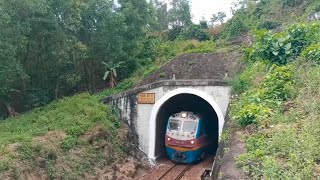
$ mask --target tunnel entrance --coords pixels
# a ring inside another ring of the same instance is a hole
[[[215,153],[218,146],[219,138],[219,122],[217,113],[209,103],[205,100],[197,95],[185,93],[181,93],[174,96],[170,98],[161,105],[156,116],[155,143],[155,149],[154,153],[155,157],[165,156],[165,139],[166,127],[169,117],[173,114],[183,111],[190,111],[196,114],[200,114],[204,117],[209,139],[212,143],[212,147],[211,145],[210,150],[211,154]]]

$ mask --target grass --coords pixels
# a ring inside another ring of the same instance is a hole
[[[267,118],[262,118],[258,119],[257,130],[246,135],[246,144],[247,152],[237,158],[237,165],[243,169],[246,173],[254,179],[315,179],[320,176],[320,170],[319,166],[320,158],[320,153],[319,148],[320,142],[320,110],[320,82],[319,78],[320,72],[320,67],[309,62],[302,60],[293,64],[296,68],[293,78],[294,82],[295,97],[288,99],[278,107],[273,107],[273,113]],[[252,84],[244,91],[249,91],[259,86],[254,81],[250,80]],[[243,97],[234,102],[233,107],[242,101]]]
[[[31,111],[14,118],[10,118],[0,121],[0,178],[24,179],[28,174],[33,173],[45,172],[41,178],[58,179],[81,179],[85,177],[89,174],[94,174],[95,168],[102,168],[111,164],[121,157],[131,153],[127,148],[124,141],[119,142],[118,135],[119,130],[122,126],[122,122],[118,119],[113,111],[110,107],[103,104],[100,100],[104,97],[124,91],[131,88],[145,77],[156,70],[176,56],[185,53],[208,52],[213,52],[215,48],[215,43],[211,41],[204,42],[192,41],[179,41],[175,42],[168,42],[160,44],[156,61],[139,69],[129,78],[123,81],[115,88],[106,90],[97,94],[93,95],[86,93],[79,94],[72,97],[68,97],[55,101],[44,107],[37,108]],[[89,134],[99,132],[105,134],[98,138],[93,142],[85,138]],[[101,148],[96,148],[104,144],[108,145]]]
[[[82,177],[86,171],[92,172],[94,167],[105,165],[104,161],[109,158],[100,156],[104,149],[95,149],[91,144],[86,141],[82,140],[82,137],[95,128],[103,129],[109,132],[110,138],[116,137],[117,130],[121,124],[117,117],[112,113],[111,109],[100,102],[98,96],[93,96],[86,93],[56,101],[45,107],[39,108],[15,118],[10,118],[0,122],[0,177],[16,177],[23,178],[24,171],[33,171],[43,165],[44,168],[50,178],[61,178],[64,176],[74,179]],[[121,150],[116,143],[110,141],[110,144],[114,144],[111,149],[117,150]],[[45,137],[49,132],[54,132],[53,137]],[[54,138],[54,134],[61,134],[61,138]],[[79,154],[75,155],[73,151],[77,151]],[[44,137],[42,141],[37,138]],[[59,157],[59,162],[55,161]],[[62,166],[66,166],[63,171]]]
[[[11,143],[20,142],[31,142],[32,137],[44,135],[49,131],[60,130],[67,132],[68,135],[77,136],[82,135],[86,130],[100,124],[110,129],[113,125],[112,122],[115,118],[114,116],[110,116],[111,112],[106,106],[98,102],[88,94],[83,94],[72,97],[65,98],[51,104],[46,107],[36,109],[31,112],[22,115],[16,118],[10,118],[1,122],[0,130],[1,134],[0,139],[0,144],[3,146]]]

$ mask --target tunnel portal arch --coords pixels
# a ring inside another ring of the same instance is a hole
[[[217,116],[218,122],[218,129],[219,141],[220,139],[224,124],[224,116],[222,111],[218,104],[215,101],[211,96],[204,92],[196,89],[190,88],[179,88],[165,94],[165,95],[156,102],[152,109],[151,116],[150,115],[149,140],[149,150],[148,154],[149,158],[154,159],[155,159],[157,155],[156,152],[156,148],[157,124],[157,120],[158,114],[164,104],[175,96],[183,94],[187,94],[196,96],[207,102],[212,108],[215,112]]]

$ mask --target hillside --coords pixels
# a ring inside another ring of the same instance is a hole
[[[132,143],[132,136],[128,127],[119,121],[117,117],[112,114],[111,109],[100,103],[98,98],[87,94],[81,94],[70,98],[66,98],[52,103],[46,107],[37,109],[13,119],[8,119],[2,122],[0,128],[0,179],[79,179],[83,178],[88,179],[106,179],[133,178],[139,175],[139,171],[147,168],[147,163],[143,161],[143,157]]]
[[[319,138],[320,121],[319,110],[320,81],[318,77],[320,72],[319,64],[320,60],[319,37],[319,21],[307,22],[316,19],[309,19],[310,15],[319,11],[319,1],[290,1],[293,4],[282,4],[283,6],[276,5],[277,1],[262,2],[251,6],[237,14],[230,22],[239,20],[241,16],[242,25],[249,29],[254,28],[250,32],[253,37],[251,45],[243,49],[246,66],[244,71],[231,81],[235,97],[232,101],[230,114],[231,121],[229,125],[230,131],[226,132],[224,141],[229,145],[225,148],[225,156],[222,160],[220,179],[236,178],[257,179],[318,179],[320,175],[319,162],[320,156],[318,147],[320,143]],[[278,27],[259,29],[259,23],[263,23],[262,19],[274,22],[279,22]],[[258,18],[251,15],[259,10],[263,14]],[[273,29],[273,31],[268,31],[264,29]],[[289,1],[281,1],[284,3]]]
[[[130,130],[126,124],[119,120],[114,109],[101,103],[101,98],[141,85],[165,79],[172,79],[174,73],[176,79],[205,79],[226,77],[233,89],[234,96],[230,109],[230,127],[223,136],[222,141],[230,145],[223,149],[231,167],[225,167],[222,160],[222,170],[219,174],[221,179],[234,178],[232,173],[251,179],[318,179],[320,175],[320,113],[320,30],[320,22],[313,18],[315,13],[320,12],[320,2],[316,0],[261,0],[258,4],[250,1],[237,11],[232,19],[219,27],[207,28],[200,28],[201,25],[190,25],[177,33],[175,29],[151,32],[146,35],[139,34],[140,39],[130,39],[126,32],[133,32],[135,27],[120,17],[131,18],[128,10],[102,12],[119,21],[109,26],[111,27],[120,22],[125,32],[121,29],[107,29],[94,35],[94,42],[84,42],[82,37],[75,40],[77,34],[73,26],[79,25],[80,19],[69,24],[65,22],[66,33],[59,36],[59,41],[49,42],[45,48],[40,37],[36,42],[30,41],[30,46],[34,45],[27,54],[16,44],[21,39],[26,43],[26,36],[8,40],[6,47],[17,47],[19,57],[13,61],[6,52],[15,52],[10,48],[6,51],[0,51],[0,59],[6,59],[5,64],[0,64],[1,70],[10,67],[18,72],[7,72],[1,77],[0,112],[0,138],[0,179],[133,179],[139,177],[149,167],[149,163],[133,142]],[[103,74],[111,70],[101,66],[105,56],[117,62],[124,58],[126,65],[116,69],[115,84],[109,74],[106,82],[102,80]],[[14,16],[8,10],[0,21],[1,28],[9,23],[10,27],[21,20],[21,13]],[[32,27],[34,15],[43,16],[51,11],[33,10],[28,16],[29,21],[23,27],[37,32],[38,26]],[[92,15],[89,6],[70,7],[65,3],[65,7],[80,11],[78,15]],[[106,34],[109,30],[124,38],[99,39],[100,35]],[[7,118],[9,107],[21,110],[20,115],[11,112],[12,117]],[[32,7],[36,9],[37,5],[23,2],[27,5],[22,7],[26,12]],[[11,37],[10,29],[0,32],[3,37]],[[15,73],[25,70],[20,77],[11,81],[10,76],[18,77]],[[151,26],[142,23],[139,33]],[[64,44],[49,52],[50,45]],[[44,55],[37,48],[39,44],[48,53]],[[32,66],[32,59],[37,56],[37,68]],[[233,142],[239,143],[241,149],[236,151]],[[216,28],[221,28],[221,32],[209,34]],[[46,32],[50,38],[55,37],[56,33]],[[35,72],[42,67],[46,67],[40,73]],[[99,25],[112,22],[107,19]],[[41,60],[50,57],[47,64]],[[5,18],[12,17],[18,18],[12,21]],[[7,66],[17,61],[17,66]],[[109,41],[115,42],[111,48]],[[53,66],[57,72],[50,71]],[[227,73],[225,69],[234,69]],[[239,63],[242,68],[237,69]],[[51,18],[56,17],[50,13]],[[42,21],[46,23],[49,18]],[[104,48],[106,52],[100,53]],[[138,23],[139,17],[135,17]],[[89,5],[94,8],[94,4]]]
[[[241,54],[236,51],[231,52],[217,53],[207,53],[185,54],[177,57],[173,59],[169,62],[161,67],[153,73],[142,79],[141,83],[137,83],[138,86],[162,80],[172,79],[173,75],[177,79],[222,79],[226,77],[233,77],[239,70],[239,59],[241,59]]]

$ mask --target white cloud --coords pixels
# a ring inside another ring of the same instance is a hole
[[[230,9],[232,6],[232,2],[237,1],[235,0],[190,0],[191,5],[191,9],[192,19],[194,23],[198,23],[202,18],[202,17],[209,21],[212,16],[212,14],[216,14],[218,12],[222,11],[226,13],[227,15],[227,19],[231,18],[232,14],[230,10]],[[170,0],[166,0],[166,2],[170,2]]]
[[[212,16],[212,14],[216,14],[218,12],[222,11],[226,13],[227,15],[227,19],[231,18],[232,14],[230,10],[230,9],[232,6],[232,2],[236,1],[234,0],[191,0],[191,8],[193,20],[194,23],[198,23],[202,18],[203,16],[208,22]]]

